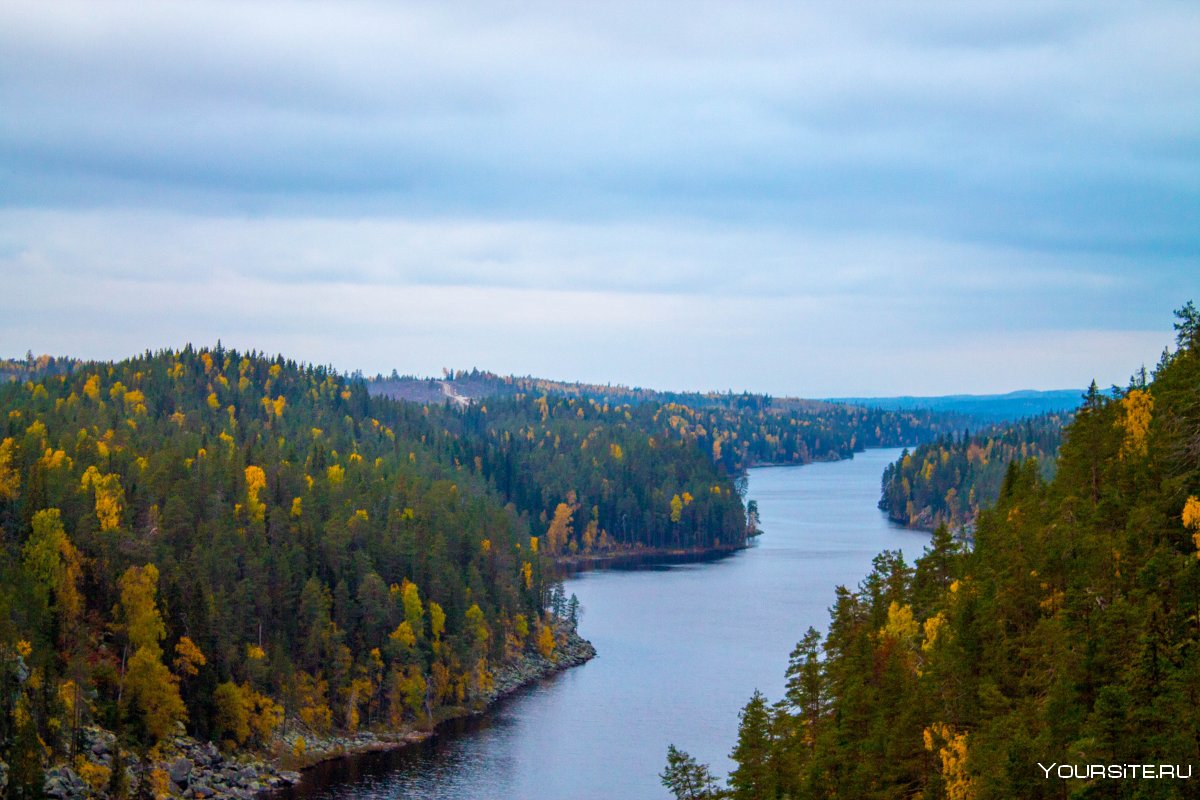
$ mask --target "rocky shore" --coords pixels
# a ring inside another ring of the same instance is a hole
[[[74,763],[53,765],[45,774],[44,794],[52,800],[108,800],[115,785],[123,785],[128,796],[185,798],[189,800],[247,800],[300,781],[300,773],[287,767],[305,768],[323,761],[373,751],[399,748],[428,739],[434,730],[416,728],[394,731],[366,731],[318,738],[290,719],[285,733],[277,737],[272,751],[283,756],[228,755],[212,744],[180,734],[157,745],[152,759],[139,759],[118,749],[115,735],[94,725],[83,730],[83,745]],[[450,709],[443,720],[484,713],[491,705],[520,688],[562,670],[585,663],[596,655],[595,647],[572,630],[560,630],[559,643],[550,659],[535,652],[496,670],[492,689],[472,706]],[[6,793],[7,766],[0,760],[0,797]],[[124,770],[124,779],[113,782],[113,771]],[[139,791],[139,787],[149,787],[149,792]],[[300,738],[304,746],[296,748]]]
[[[83,730],[84,745],[75,762],[75,767],[57,764],[46,772],[43,788],[46,796],[55,800],[78,800],[110,797],[113,770],[125,770],[124,783],[131,795],[135,795],[134,788],[144,784],[151,787],[150,796],[163,795],[200,800],[212,798],[233,798],[237,800],[250,800],[263,791],[281,787],[299,780],[300,774],[281,769],[272,763],[245,756],[234,758],[220,752],[215,745],[181,735],[159,744],[156,760],[137,760],[117,751],[114,734],[96,727],[90,727]]]
[[[609,552],[559,556],[555,563],[569,574],[614,567],[664,563],[692,563],[719,559],[749,547],[748,543],[740,544],[690,548],[661,548],[637,547]]]
[[[495,670],[492,689],[472,706],[462,706],[444,710],[439,722],[485,713],[497,701],[525,686],[560,671],[583,664],[597,655],[594,646],[571,629],[564,629],[560,631],[559,643],[552,657],[546,658],[538,653],[526,654],[522,659]],[[282,751],[294,753],[298,739],[304,738],[303,757],[294,757],[290,766],[302,769],[333,759],[375,751],[395,749],[424,741],[435,733],[430,728],[412,728],[395,731],[367,731],[323,737],[302,730],[296,725],[289,725],[289,733],[281,737]]]
[[[596,656],[596,650],[592,644],[578,635],[573,629],[565,633],[565,640],[556,650],[552,658],[548,659],[538,654],[529,655],[516,663],[500,669],[496,673],[492,691],[487,696],[486,701],[489,705],[518,689],[528,684],[557,672],[585,663]]]

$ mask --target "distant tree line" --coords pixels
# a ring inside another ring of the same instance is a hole
[[[1052,477],[1064,427],[1072,419],[1072,414],[1050,413],[1012,423],[995,424],[975,433],[945,436],[919,446],[910,453],[906,448],[897,461],[886,468],[882,478],[882,495],[878,506],[893,520],[911,527],[932,530],[943,523],[955,529],[972,524],[980,509],[995,503],[1008,467],[1011,462],[1037,458],[1042,478]]]

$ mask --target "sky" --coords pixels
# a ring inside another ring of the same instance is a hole
[[[979,393],[1121,384],[1173,342],[1172,311],[1200,292],[1200,5],[1193,2],[723,2],[221,2],[6,1],[0,5],[0,356],[44,352],[105,360],[190,342],[253,349],[365,373],[439,374],[444,367],[672,389],[732,389],[807,396]]]

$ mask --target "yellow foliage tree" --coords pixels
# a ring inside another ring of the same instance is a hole
[[[35,513],[32,520],[32,532],[23,549],[23,562],[26,570],[35,580],[35,584],[54,594],[56,608],[65,627],[70,627],[82,611],[82,597],[78,588],[82,573],[82,556],[69,540],[62,525],[59,509],[45,509]]]
[[[129,567],[118,581],[120,596],[119,608],[122,628],[134,652],[124,677],[123,689],[140,710],[146,730],[156,739],[161,740],[172,733],[176,722],[187,721],[187,712],[179,693],[178,679],[162,662],[161,640],[165,637],[165,626],[155,602],[159,572],[152,563],[142,567]]]
[[[165,626],[156,605],[156,595],[159,572],[154,564],[148,564],[143,567],[129,567],[118,581],[120,596],[120,610],[126,635],[133,648],[148,648],[161,655],[159,643],[165,636]]]
[[[944,628],[946,621],[945,613],[940,611],[935,615],[930,617],[925,620],[923,628],[924,632],[924,640],[921,646],[922,651],[927,652],[931,650],[935,647]]]
[[[681,521],[682,511],[684,504],[682,498],[677,494],[672,497],[670,504],[670,520],[674,523],[678,523]]]
[[[0,499],[9,500],[15,500],[19,494],[20,482],[20,474],[14,465],[15,459],[16,444],[14,439],[10,437],[0,441]]]
[[[973,800],[976,795],[974,780],[968,768],[967,732],[957,732],[954,727],[943,723],[936,723],[923,731],[925,749],[931,752],[936,750],[939,755],[947,800]]]
[[[550,625],[544,624],[540,626],[537,643],[538,650],[541,655],[546,658],[550,658],[553,656],[556,644],[553,630]]]
[[[424,627],[424,608],[420,596],[418,588],[415,583],[405,579],[402,584],[401,595],[405,619],[414,634],[421,634]]]
[[[107,787],[111,778],[111,768],[98,764],[92,763],[81,755],[76,757],[75,768],[76,773],[80,776],[89,787],[94,795],[101,795]]]
[[[1143,457],[1148,453],[1146,440],[1151,421],[1154,404],[1153,396],[1146,390],[1133,388],[1121,401],[1123,415],[1117,424],[1123,428],[1124,436],[1120,452],[1120,458],[1135,457]]]
[[[214,733],[235,745],[245,742],[250,734],[249,716],[247,706],[243,697],[241,687],[230,680],[218,685],[213,692],[214,714]]]
[[[173,664],[176,674],[186,677],[196,676],[199,672],[199,667],[206,665],[206,658],[198,646],[188,636],[182,636],[175,647],[176,658],[174,659]]]
[[[390,700],[390,722],[395,726],[402,725],[406,718],[419,718],[424,710],[429,685],[419,668],[413,665],[402,668],[398,666],[391,671],[389,696]]]
[[[370,700],[373,687],[371,681],[365,677],[359,677],[351,680],[349,684],[344,690],[346,702],[345,725],[349,731],[356,732],[360,723],[360,706]]]
[[[413,648],[416,644],[416,637],[408,620],[400,623],[389,635],[390,640],[403,648]]]
[[[572,532],[573,508],[565,503],[559,503],[556,507],[553,518],[548,528],[545,539],[548,552],[553,553],[561,552],[565,546]]]
[[[251,465],[245,468],[246,491],[247,499],[246,505],[249,518],[253,522],[263,522],[265,513],[265,505],[259,498],[260,493],[266,485],[266,477],[264,471],[259,466]]]
[[[441,636],[445,629],[446,615],[442,607],[434,601],[429,601],[430,631],[434,641],[435,653],[438,648]]]
[[[213,693],[216,733],[236,745],[244,744],[248,741],[264,745],[269,742],[274,732],[283,721],[283,709],[269,697],[256,691],[247,683],[240,685],[230,681],[218,685]]]
[[[320,678],[316,678],[304,671],[298,671],[293,680],[292,691],[296,701],[297,713],[302,723],[312,730],[320,734],[326,734],[332,729],[332,713],[327,701],[328,682]]]
[[[1188,496],[1181,514],[1182,522],[1185,528],[1193,531],[1193,540],[1197,550],[1197,558],[1200,559],[1200,500],[1195,496]]]
[[[467,625],[467,630],[473,634],[476,648],[482,652],[486,652],[487,643],[490,637],[490,632],[483,612],[477,604],[472,604],[465,613]]]
[[[887,620],[881,633],[910,648],[915,642],[919,628],[917,623],[914,619],[912,608],[907,605],[902,605],[892,601],[889,606]]]
[[[187,712],[179,693],[178,678],[162,663],[158,654],[151,647],[140,647],[129,660],[124,687],[140,712],[146,729],[156,740],[162,740],[174,733],[175,723],[187,721]]]
[[[124,507],[124,494],[119,475],[115,473],[104,475],[93,465],[87,468],[82,477],[80,486],[82,491],[92,490],[95,495],[95,510],[102,531],[114,530],[119,527]]]

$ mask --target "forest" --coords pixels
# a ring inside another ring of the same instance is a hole
[[[962,429],[968,418],[956,413],[925,409],[883,409],[854,404],[765,395],[746,392],[673,392],[620,386],[562,382],[530,377],[501,376],[477,369],[446,371],[445,381],[399,376],[377,376],[368,383],[370,393],[443,405],[449,395],[495,408],[513,402],[519,409],[505,412],[522,420],[541,420],[541,411],[528,405],[542,397],[563,401],[568,412],[578,414],[578,406],[618,412],[608,419],[693,443],[731,474],[737,474],[749,467],[768,464],[800,464],[846,458],[869,447],[892,447],[921,444]],[[557,414],[561,424],[567,415]]]
[[[478,391],[467,402],[449,400],[438,384],[424,384],[425,403],[395,399],[358,375],[220,346],[151,352],[115,363],[44,357],[5,361],[0,408],[0,727],[9,796],[38,797],[46,768],[68,762],[97,790],[119,797],[130,791],[117,772],[80,755],[90,730],[114,731],[119,747],[148,758],[179,732],[217,742],[229,753],[278,752],[282,733],[302,757],[305,742],[348,732],[424,727],[485,703],[500,671],[532,654],[548,657],[566,640],[575,612],[556,589],[563,564],[596,555],[738,549],[755,530],[746,505],[746,467],[845,458],[866,447],[944,439],[961,419],[927,411],[893,411],[748,394],[671,394],[520,379],[501,392]],[[497,378],[464,372],[453,380],[494,388]]]
[[[1009,464],[995,506],[979,512],[973,546],[967,548],[940,525],[922,556],[909,565],[897,551],[880,553],[869,576],[854,590],[839,586],[834,595],[827,635],[810,629],[791,654],[784,696],[771,701],[756,692],[743,709],[727,789],[683,750],[671,746],[661,780],[677,797],[818,798],[1178,798],[1195,796],[1187,782],[1170,778],[1144,780],[1129,765],[1168,765],[1173,773],[1186,770],[1200,758],[1200,313],[1190,302],[1177,313],[1177,350],[1165,352],[1150,380],[1138,375],[1116,398],[1092,389],[1065,432],[1054,477],[1046,481],[1035,458]],[[1085,778],[1067,781],[1046,775],[1037,765],[1083,765]],[[1093,764],[1116,765],[1121,769],[1086,777]]]
[[[931,530],[943,524],[954,530],[972,526],[980,508],[992,505],[997,500],[1009,463],[1034,458],[1038,460],[1042,478],[1052,477],[1064,426],[1071,420],[1071,413],[1048,413],[1015,422],[991,425],[976,433],[946,436],[916,447],[911,453],[906,449],[895,463],[888,466],[882,477],[882,491],[879,506],[892,520],[910,527]]]
[[[0,734],[10,797],[40,797],[42,770],[70,757],[95,787],[122,792],[118,773],[78,759],[81,730],[92,723],[118,733],[123,746],[142,753],[183,729],[236,750],[265,747],[282,725],[295,725],[316,735],[380,725],[426,724],[488,692],[496,669],[526,651],[553,652],[563,627],[547,610],[550,566],[525,518],[504,503],[472,469],[454,462],[454,442],[437,410],[369,396],[365,386],[324,368],[219,348],[155,352],[117,363],[82,363],[61,374],[35,374],[0,386],[0,684]]]

